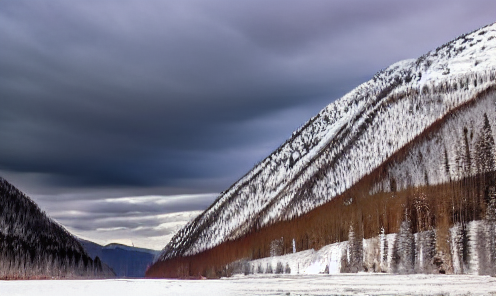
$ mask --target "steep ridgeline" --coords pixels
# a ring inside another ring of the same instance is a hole
[[[415,60],[401,61],[376,74],[371,80],[359,86],[342,98],[329,105],[294,133],[292,137],[222,194],[205,212],[189,223],[173,237],[147,275],[154,277],[176,277],[204,275],[214,277],[226,274],[226,264],[241,259],[256,259],[273,255],[274,245],[283,253],[313,248],[318,249],[327,244],[348,240],[350,231],[357,237],[369,238],[384,233],[397,233],[405,220],[412,226],[411,231],[416,232],[442,228],[445,233],[453,225],[486,218],[494,189],[492,175],[494,171],[494,138],[496,130],[496,23],[455,39]],[[445,266],[448,259],[438,254],[446,254],[451,251],[438,240],[436,253]]]
[[[77,240],[61,226],[46,216],[33,201],[0,176],[0,279],[64,278],[92,278],[115,277],[114,272],[98,259],[91,259]]]

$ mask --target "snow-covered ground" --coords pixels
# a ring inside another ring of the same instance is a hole
[[[154,280],[150,279],[130,280],[48,280],[16,281],[0,281],[0,295],[5,296],[23,295],[54,296],[88,296],[109,295],[130,296],[145,295],[149,296],[162,295],[492,295],[496,294],[496,279],[488,276],[460,275],[427,275],[423,274],[407,275],[377,274],[341,274],[337,275],[313,275],[241,276],[232,278],[216,280]]]

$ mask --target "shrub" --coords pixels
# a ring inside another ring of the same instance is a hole
[[[259,263],[257,269],[257,273],[262,274],[263,273],[263,269],[261,263]]]
[[[271,264],[267,263],[267,267],[265,273],[268,274],[270,273],[271,275],[273,272]]]
[[[291,270],[288,263],[287,262],[285,268],[284,273],[289,274],[291,273]]]

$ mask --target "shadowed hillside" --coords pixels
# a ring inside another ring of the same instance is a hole
[[[5,180],[0,177],[0,279],[62,278],[99,278],[116,276],[111,270],[97,258],[93,259],[89,257],[79,242],[61,226],[46,216],[33,201]]]
[[[80,240],[80,242],[91,257],[94,258],[99,257],[103,263],[107,264],[116,274],[117,277],[123,277],[140,278],[145,276],[146,269],[152,264],[154,259],[159,253],[159,251],[141,248],[131,247],[119,244],[111,244],[104,246],[102,246],[92,242],[84,240]]]

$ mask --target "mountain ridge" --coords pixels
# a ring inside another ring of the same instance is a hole
[[[88,253],[93,259],[99,257],[101,261],[113,269],[117,277],[132,278],[140,278],[145,276],[145,271],[159,253],[159,251],[143,248],[138,248],[116,243],[111,243],[104,246],[95,243],[87,240],[79,239],[79,240]]]
[[[174,258],[194,256],[227,242],[240,239],[249,234],[279,222],[295,219],[341,195],[438,122],[444,121],[454,112],[479,95],[494,89],[496,73],[496,24],[492,24],[461,36],[416,59],[400,61],[379,72],[370,80],[362,84],[337,101],[333,102],[293,133],[292,137],[219,196],[208,209],[178,232],[164,249],[157,262],[164,262]],[[448,177],[455,180],[471,176],[463,171]],[[447,182],[446,176],[432,177],[431,184]],[[421,184],[417,180],[406,187]],[[397,189],[406,189],[400,181]]]

